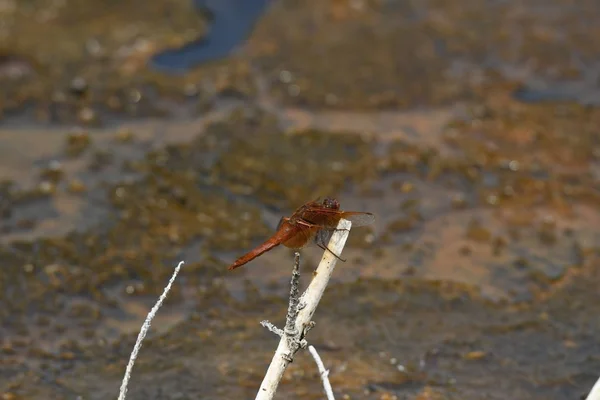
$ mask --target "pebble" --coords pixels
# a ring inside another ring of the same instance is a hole
[[[88,86],[87,81],[83,78],[78,76],[78,77],[73,78],[70,84],[69,89],[71,93],[78,96],[82,96],[85,95],[88,90]]]

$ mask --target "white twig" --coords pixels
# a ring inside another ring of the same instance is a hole
[[[332,388],[328,378],[329,370],[326,370],[324,365],[318,353],[314,347],[311,344],[308,348],[316,363],[321,377],[326,395],[328,400],[335,400]]]
[[[598,380],[593,387],[586,399],[587,400],[600,400],[600,379],[598,379]]]
[[[285,336],[284,335],[284,331],[278,328],[273,324],[267,320],[263,320],[262,322],[261,320],[261,325],[266,328],[270,331],[276,334],[281,337]]]
[[[141,328],[129,360],[120,389],[118,400],[125,400],[132,369],[140,349],[141,349],[143,339],[144,339],[150,327],[152,321],[165,299],[184,262],[182,260],[175,269],[173,274],[163,292],[154,306],[149,313]]]
[[[347,239],[351,226],[351,222],[343,219],[339,223],[335,232],[334,232],[328,245],[329,251],[325,251],[320,263],[314,274],[314,277],[307,289],[301,297],[299,310],[295,324],[295,329],[301,333],[301,337],[311,325],[310,322],[318,304],[328,283],[337,261],[336,257],[333,253],[340,255]],[[268,400],[272,399],[285,370],[290,361],[289,355],[294,355],[290,348],[290,342],[287,337],[282,337],[278,347],[257,394],[256,400]]]

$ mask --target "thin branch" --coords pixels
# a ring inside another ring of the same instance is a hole
[[[263,320],[260,324],[264,327],[268,329],[270,331],[274,333],[280,337],[283,337],[285,333],[284,332],[284,331],[278,328],[273,324],[267,320]]]
[[[295,335],[297,331],[295,328],[295,322],[298,314],[299,294],[299,284],[300,274],[299,270],[300,260],[300,253],[295,251],[294,260],[294,267],[292,273],[290,294],[289,301],[288,312],[286,318],[286,325],[284,331],[289,335]]]
[[[300,337],[300,333],[295,326],[299,308],[299,288],[300,274],[299,270],[300,262],[300,253],[295,252],[294,265],[290,286],[291,287],[290,292],[288,310],[286,318],[286,324],[283,331],[267,320],[261,321],[261,325],[282,338],[285,338],[288,342],[289,352],[283,355],[289,362],[293,362],[293,355],[302,347],[306,347]]]
[[[300,260],[300,253],[295,251],[294,266],[292,273],[292,278],[290,284],[290,293],[288,309],[286,320],[286,324],[284,330],[280,329],[267,320],[261,321],[261,325],[282,338],[287,335],[288,340],[295,338],[298,334],[295,328],[295,323],[298,312],[299,298],[299,286],[300,274],[299,270]]]
[[[323,383],[324,389],[328,400],[335,400],[332,388],[328,378],[329,370],[326,370],[324,365],[318,353],[315,348],[311,344],[308,348],[316,363],[320,374],[321,379]]]
[[[321,262],[315,272],[314,277],[307,289],[301,297],[298,306],[298,313],[295,323],[294,328],[297,333],[297,340],[291,341],[288,336],[282,337],[258,392],[255,400],[269,400],[273,398],[279,383],[288,364],[292,361],[294,353],[301,347],[306,344],[305,337],[308,330],[314,326],[311,320],[326,287],[347,239],[351,226],[351,222],[341,219],[328,244],[329,251],[324,252]],[[294,348],[294,343],[299,344],[298,348]]]
[[[121,385],[118,400],[125,400],[129,382],[134,364],[142,345],[142,342],[146,335],[157,312],[162,305],[176,278],[184,262],[182,260],[175,269],[173,274],[163,292],[156,303],[147,316],[147,317],[143,324],[139,333],[128,363],[124,377]]]

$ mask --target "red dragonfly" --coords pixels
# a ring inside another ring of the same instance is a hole
[[[276,232],[265,242],[233,262],[228,269],[232,270],[240,267],[273,248],[281,244],[292,249],[299,249],[313,241],[324,250],[330,251],[327,247],[328,240],[342,218],[351,221],[353,227],[364,226],[373,223],[375,218],[372,213],[340,210],[340,203],[334,198],[325,198],[321,203],[317,200],[305,204],[300,207],[289,217],[283,217],[280,221]],[[340,260],[339,256],[333,254]]]

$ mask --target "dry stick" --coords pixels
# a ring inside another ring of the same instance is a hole
[[[294,260],[294,267],[292,273],[290,296],[287,316],[286,317],[286,324],[284,330],[284,334],[291,336],[295,336],[299,333],[295,328],[295,322],[297,318],[299,310],[298,308],[299,302],[299,286],[300,274],[299,270],[300,264],[300,253],[295,251]]]
[[[156,303],[147,316],[146,320],[145,320],[139,333],[128,363],[120,389],[118,400],[125,400],[128,388],[128,384],[130,379],[132,370],[143,341],[150,327],[151,323],[157,312],[162,305],[176,278],[184,262],[182,260],[175,269],[175,270],[163,292]]]
[[[292,362],[293,354],[301,347],[302,343],[300,337],[300,332],[295,329],[295,323],[298,315],[300,298],[299,300],[300,270],[300,253],[295,251],[294,264],[290,286],[291,286],[289,300],[288,311],[286,317],[286,324],[283,330],[278,328],[273,324],[267,320],[261,321],[261,325],[282,338],[286,336],[290,349],[290,353],[286,355],[290,360],[288,361]]]
[[[321,298],[336,264],[337,259],[332,253],[340,255],[347,239],[351,226],[351,222],[343,219],[339,223],[336,230],[333,234],[327,248],[332,251],[325,251],[320,263],[314,274],[314,278],[300,299],[300,305],[294,328],[299,333],[300,339],[303,339],[305,333],[311,326],[311,319]],[[258,400],[269,400],[273,398],[279,383],[287,366],[291,361],[291,357],[295,353],[290,346],[290,337],[286,334],[281,339],[255,399]]]
[[[335,400],[332,388],[328,378],[329,372],[325,367],[318,353],[315,348],[311,344],[308,348],[316,363],[321,377],[326,395],[328,400]]]

